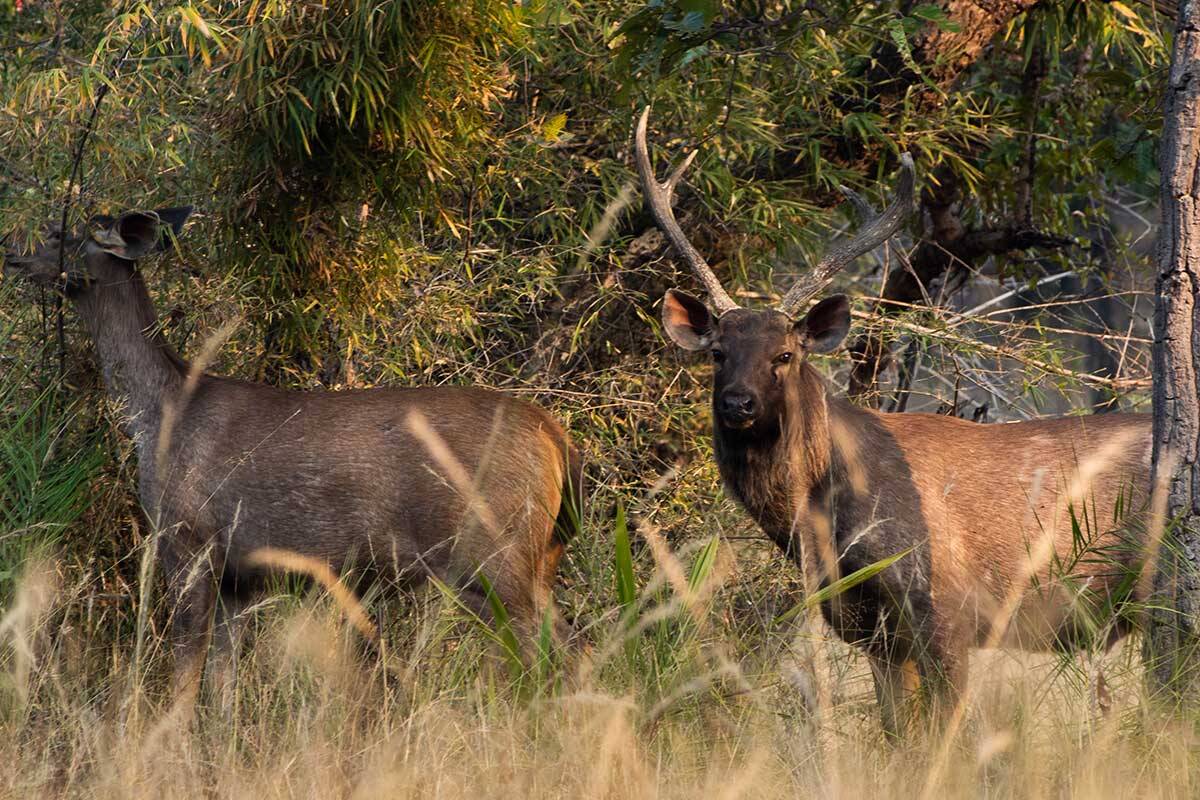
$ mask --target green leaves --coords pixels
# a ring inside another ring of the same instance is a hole
[[[962,28],[958,23],[951,20],[943,7],[932,4],[921,4],[909,10],[909,17],[926,22],[933,23],[938,29],[949,32],[959,32]]]
[[[81,433],[73,429],[82,404],[64,406],[65,388],[56,382],[25,399],[32,376],[26,368],[15,366],[0,370],[0,602],[5,598],[26,557],[37,548],[62,543],[66,529],[81,518],[88,506],[89,492],[105,458],[102,439],[94,432]],[[0,328],[0,344],[10,343],[11,328]],[[8,293],[0,284],[0,301],[9,300]]]
[[[681,0],[674,2],[653,0],[624,20],[612,38],[618,49],[616,69],[623,82],[621,99],[627,96],[634,80],[639,77],[658,78],[684,69],[690,64],[711,54],[709,42],[718,35],[711,28],[720,6],[713,0]]]
[[[912,547],[901,552],[861,568],[850,574],[831,582],[812,593],[801,602],[777,618],[777,622],[786,622],[807,611],[826,602],[876,576],[912,552]]]
[[[556,141],[563,132],[566,126],[567,116],[565,113],[559,113],[552,116],[545,121],[542,127],[542,135],[545,141],[550,142]]]

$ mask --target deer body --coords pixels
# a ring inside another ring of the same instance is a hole
[[[215,607],[229,609],[259,588],[271,565],[255,557],[268,548],[301,556],[358,579],[380,578],[411,585],[432,575],[463,590],[466,602],[485,614],[489,603],[471,577],[482,571],[523,633],[533,635],[552,604],[551,586],[570,526],[566,501],[579,502],[581,460],[559,424],[542,408],[478,388],[369,389],[336,392],[287,390],[190,371],[155,330],[157,316],[129,249],[112,252],[100,246],[119,238],[139,255],[159,244],[159,215],[127,215],[111,223],[106,240],[83,243],[85,271],[58,277],[55,241],[49,241],[42,256],[9,255],[5,268],[38,279],[51,279],[65,289],[93,338],[110,396],[121,406],[125,430],[134,438],[139,457],[139,497],[151,522],[162,533],[157,551],[172,602],[176,692],[189,698],[198,687]],[[167,221],[173,209],[158,213]]]
[[[955,702],[966,683],[969,648],[991,646],[1063,651],[1109,645],[1130,630],[1122,611],[1129,601],[1141,600],[1137,578],[1143,553],[1137,531],[1150,471],[1151,419],[1145,415],[1105,415],[986,425],[930,414],[887,414],[859,408],[828,393],[814,369],[799,380],[822,388],[815,396],[822,410],[788,408],[787,418],[817,419],[816,425],[787,426],[754,438],[715,422],[715,451],[725,485],[774,541],[821,585],[901,553],[907,554],[873,578],[821,605],[824,618],[844,641],[861,647],[871,659],[885,729],[894,735],[904,727],[905,706],[919,679],[942,709]]]
[[[544,611],[560,545],[551,536],[572,455],[560,426],[543,410],[485,390],[445,388],[298,393],[218,378],[203,378],[186,404],[185,416],[172,434],[182,445],[168,448],[160,480],[144,483],[143,503],[169,525],[185,523],[170,545],[190,554],[218,535],[226,584],[258,572],[243,566],[255,550],[270,547],[318,558],[338,572],[357,563],[388,564],[398,576],[419,579],[428,573],[456,582],[482,567],[518,615]],[[473,487],[498,525],[495,531],[482,521],[409,425],[412,412],[418,412],[476,483]]]
[[[801,316],[801,307],[853,259],[887,242],[911,211],[914,180],[912,161],[904,154],[898,198],[851,239],[832,248],[813,270],[788,291],[777,309],[745,310],[732,301],[675,220],[671,195],[691,157],[662,184],[656,179],[646,143],[647,109],[635,133],[635,156],[647,203],[660,228],[703,283],[713,308],[684,292],[669,290],[663,300],[663,330],[682,349],[710,352],[713,362],[714,451],[724,484],[763,529],[817,583],[826,584],[897,555],[900,560],[822,605],[825,618],[843,639],[862,648],[870,657],[885,728],[896,733],[914,672],[940,710],[953,705],[965,684],[968,648],[978,646],[1069,649],[1112,642],[1129,629],[1121,608],[1137,597],[1144,536],[1139,527],[1149,484],[1152,422],[1148,416],[1110,414],[988,426],[929,414],[884,414],[859,408],[833,395],[809,361],[810,354],[833,352],[850,329],[849,301],[842,295],[829,296]]]
[[[987,426],[932,414],[887,414],[859,408],[829,393],[819,375],[812,371],[798,380],[818,386],[826,420],[817,427],[797,426],[755,437],[715,422],[715,451],[725,486],[777,544],[823,583],[904,552],[909,553],[878,576],[822,607],[826,618],[842,638],[887,661],[912,660],[961,686],[967,648],[998,645],[1034,650],[1069,649],[1110,641],[1128,631],[1117,613],[1123,600],[1135,596],[1129,577],[1137,572],[1141,552],[1128,533],[1143,506],[1149,479],[1150,417],[1142,415],[1102,415]],[[788,409],[787,419],[821,417],[821,410]],[[1100,619],[1098,604],[1108,601],[1114,606]]]

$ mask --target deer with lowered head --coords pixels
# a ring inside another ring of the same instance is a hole
[[[635,158],[647,204],[657,224],[708,292],[708,304],[678,289],[668,290],[661,305],[664,330],[678,347],[711,355],[714,453],[725,487],[776,544],[820,586],[899,556],[877,575],[836,595],[822,606],[823,617],[842,639],[861,648],[870,661],[885,730],[895,735],[906,725],[917,689],[938,716],[959,704],[966,684],[969,648],[998,646],[1065,651],[1115,641],[1130,629],[1120,610],[1141,593],[1137,577],[1142,556],[1135,515],[1146,503],[1151,455],[1151,418],[1147,415],[1108,414],[1002,424],[980,424],[942,415],[880,412],[855,406],[837,395],[808,359],[835,350],[849,331],[851,310],[845,295],[828,296],[803,314],[804,308],[847,264],[887,242],[913,210],[914,170],[908,154],[903,155],[896,199],[853,237],[834,246],[806,276],[789,289],[776,309],[746,310],[732,300],[673,216],[673,192],[694,153],[662,184],[656,178],[646,143],[648,107],[635,128]]]
[[[581,498],[582,460],[557,421],[543,409],[493,391],[470,387],[390,388],[338,391],[293,391],[202,373],[181,359],[157,330],[157,316],[136,262],[173,244],[192,208],[170,208],[94,219],[82,236],[52,231],[37,247],[5,254],[5,272],[61,291],[71,300],[94,341],[109,396],[120,405],[124,428],[136,443],[140,502],[159,535],[157,554],[172,610],[175,697],[189,703],[198,691],[216,613],[228,614],[257,592],[279,559],[262,558],[265,552],[320,565],[324,575],[347,574],[357,586],[374,577],[411,585],[432,576],[460,588],[466,603],[483,615],[490,608],[484,587],[473,577],[482,572],[524,636],[533,636],[552,607],[552,583]],[[66,251],[65,272],[59,266],[60,246]]]

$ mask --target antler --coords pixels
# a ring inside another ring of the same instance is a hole
[[[635,136],[635,159],[642,183],[643,193],[653,217],[676,251],[690,266],[702,283],[718,316],[738,308],[723,288],[702,255],[692,246],[676,220],[672,209],[674,189],[696,155],[696,151],[691,152],[671,174],[665,183],[658,183],[648,152],[646,141],[646,129],[650,110],[648,105],[643,111],[637,126]]]
[[[896,233],[915,207],[914,194],[915,178],[913,160],[908,152],[900,155],[901,170],[895,196],[891,204],[879,215],[863,213],[867,221],[854,237],[831,248],[809,274],[797,281],[784,297],[779,306],[779,310],[792,317],[803,303],[826,287],[837,273],[859,256],[880,246]],[[848,191],[847,197],[861,213],[870,208],[858,196]]]
[[[868,224],[873,221],[879,216],[879,213],[866,199],[856,192],[848,187],[839,184],[838,189],[854,208],[858,214],[862,224]]]

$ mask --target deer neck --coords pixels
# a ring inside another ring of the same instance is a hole
[[[94,342],[109,397],[121,407],[123,429],[134,440],[139,452],[139,464],[144,470],[152,460],[162,422],[164,403],[173,398],[183,384],[186,366],[156,329],[157,315],[141,275],[134,270],[126,274],[94,282],[74,296],[75,304]]]
[[[760,435],[739,437],[717,429],[715,441],[717,459],[726,487],[779,546],[794,556],[801,538],[822,528],[827,536],[835,533],[837,504],[851,493],[842,490],[860,479],[853,450],[860,411],[844,400],[833,396],[823,378],[814,369],[801,370],[789,390],[786,418]]]

